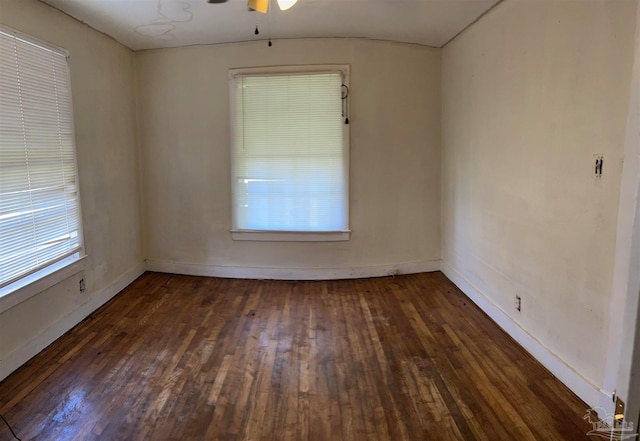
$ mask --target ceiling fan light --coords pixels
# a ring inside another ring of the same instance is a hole
[[[297,0],[277,0],[278,5],[281,10],[286,10],[290,8],[294,5],[296,4]]]

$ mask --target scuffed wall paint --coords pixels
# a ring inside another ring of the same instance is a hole
[[[598,389],[602,383],[615,245],[616,223],[633,44],[635,1],[593,2],[523,1],[506,1],[443,50],[443,228],[442,253],[444,264],[453,269],[541,344]],[[605,154],[603,178],[594,179],[593,166],[594,154]],[[516,294],[522,297],[522,312],[518,312],[513,305]]]
[[[243,268],[348,268],[431,261],[438,261],[440,254],[440,51],[415,45],[350,39],[277,40],[270,49],[264,42],[229,44],[136,52],[136,72],[138,80],[139,126],[142,153],[145,224],[145,255],[149,260],[194,268],[217,266]],[[350,225],[353,232],[349,242],[288,243],[231,241],[229,98],[228,72],[231,68],[299,64],[349,64],[351,68],[350,145]]]
[[[22,303],[0,314],[0,368],[4,361],[13,366],[49,344],[62,332],[75,324],[111,295],[113,287],[119,286],[143,271],[135,114],[133,68],[133,53],[125,47],[58,11],[36,0],[1,0],[0,5],[0,23],[69,51],[74,118],[86,255],[83,272],[65,280]],[[79,277],[85,277],[87,291],[79,293],[78,282]],[[0,373],[7,374],[1,367]]]

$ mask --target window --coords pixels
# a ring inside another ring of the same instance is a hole
[[[347,85],[347,66],[312,67],[302,72],[299,67],[256,70],[235,70],[230,72],[233,131],[232,160],[233,238],[243,240],[345,240],[349,238],[348,223],[348,126],[343,115],[343,85]]]
[[[0,27],[0,289],[12,283],[79,252],[82,246],[78,189],[71,104],[69,70],[65,53],[18,34],[5,27]]]

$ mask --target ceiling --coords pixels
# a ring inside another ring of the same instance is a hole
[[[232,0],[219,4],[208,4],[206,0],[42,0],[113,38],[133,50],[244,41],[273,38],[355,37],[396,41],[440,47],[501,0],[301,0],[288,11],[280,11],[274,0],[267,15],[248,11],[246,0]],[[257,24],[260,30],[260,35],[253,34]]]

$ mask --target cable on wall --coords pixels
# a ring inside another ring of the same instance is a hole
[[[349,88],[346,84],[342,84],[342,115],[345,119],[345,124],[349,125],[349,92],[350,92]]]

